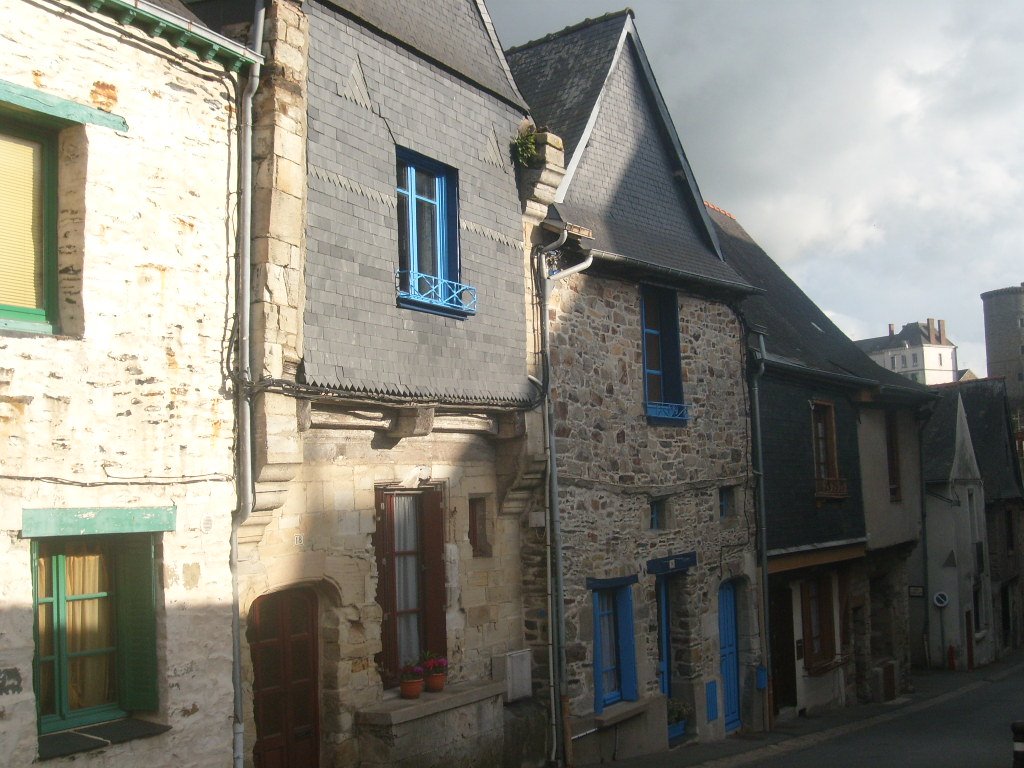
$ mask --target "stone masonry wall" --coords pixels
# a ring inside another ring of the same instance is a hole
[[[231,758],[231,579],[227,563],[231,514],[234,507],[232,404],[227,375],[235,217],[235,81],[222,67],[67,2],[1,0],[0,9],[8,23],[0,38],[5,81],[125,117],[127,132],[89,125],[67,128],[60,133],[59,243],[61,305],[60,332],[52,336],[0,333],[0,664],[9,685],[0,690],[0,753],[11,767],[33,765],[37,750],[30,542],[20,536],[24,508],[176,507],[176,529],[161,536],[162,575],[158,592],[158,656],[160,708],[151,717],[172,727],[165,735],[75,756],[76,766],[221,766]]]
[[[741,322],[727,304],[679,293],[681,353],[684,396],[692,411],[687,426],[649,426],[644,411],[639,286],[634,283],[586,272],[557,284],[551,300],[551,343],[565,577],[569,682],[573,713],[582,716],[593,709],[593,616],[586,579],[639,574],[640,582],[633,590],[638,676],[641,696],[657,693],[658,626],[654,578],[645,574],[648,559],[694,551],[698,561],[674,588],[678,599],[677,625],[690,627],[688,659],[679,666],[679,690],[699,712],[703,697],[703,681],[718,678],[717,595],[721,582],[737,578],[740,589],[741,680],[751,676],[759,658],[756,607],[759,603],[754,558],[755,524]],[[531,599],[526,612],[526,629],[541,662],[546,631],[544,606]],[[530,529],[525,562],[531,579],[543,579],[543,531]],[[667,523],[662,530],[649,529],[650,500],[655,497],[667,499]],[[724,519],[719,516],[719,488],[735,487],[735,511]],[[754,704],[745,688],[744,722],[750,722]],[[712,735],[715,726],[702,726],[704,735]]]
[[[521,573],[518,518],[497,513],[496,443],[486,437],[464,434],[437,434],[403,439],[384,451],[374,446],[374,433],[366,430],[312,429],[304,434],[305,458],[299,477],[290,485],[288,499],[268,528],[258,549],[266,580],[253,581],[243,601],[246,606],[260,594],[296,584],[317,584],[326,599],[321,601],[321,708],[322,736],[327,764],[355,764],[359,758],[355,714],[397,694],[384,692],[374,658],[381,649],[381,609],[376,601],[377,571],[371,536],[375,531],[374,485],[392,484],[414,490],[424,482],[442,485],[445,515],[446,613],[450,683],[502,679],[505,653],[522,647]],[[474,557],[468,538],[470,496],[486,498],[493,549],[491,557]]]

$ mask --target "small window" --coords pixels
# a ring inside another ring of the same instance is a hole
[[[912,381],[917,382],[919,381],[917,372],[914,372],[909,374],[911,375],[909,376]]]
[[[638,699],[631,586],[636,581],[636,577],[630,577],[625,584],[594,589],[593,594],[594,624],[594,666],[595,712],[600,714],[606,706],[624,700],[634,700]],[[600,584],[602,580],[588,580],[589,585]]]
[[[721,520],[730,517],[735,513],[736,495],[736,490],[735,486],[723,486],[719,488],[719,513]]]
[[[939,352],[938,357],[939,366],[942,366],[944,363],[943,353]]]
[[[847,496],[847,481],[840,477],[837,458],[834,405],[830,402],[812,401],[812,414],[815,490],[818,497],[838,498]]]
[[[892,370],[896,370],[896,356],[891,356],[890,359],[890,365]]]
[[[643,357],[646,413],[651,422],[686,424],[689,418],[688,406],[683,403],[683,395],[679,337],[678,305],[676,291],[644,285],[641,290],[641,304],[643,335]]]
[[[398,279],[398,305],[459,317],[475,313],[477,300],[476,289],[460,281],[457,196],[458,192],[457,174],[454,169],[405,150],[398,150],[396,169],[399,260]]]
[[[668,504],[666,498],[656,498],[649,501],[649,528],[652,530],[661,530],[667,527]]]
[[[1024,317],[1020,317],[1019,319],[1018,317],[1018,326],[1022,328],[1024,328]]]
[[[490,522],[487,512],[487,500],[483,497],[475,497],[469,499],[469,537],[474,557],[492,557],[492,548],[490,532]]]
[[[384,687],[398,686],[400,667],[417,661],[427,651],[444,657],[447,645],[445,608],[446,590],[444,563],[444,523],[441,493],[435,489],[418,492],[390,492],[378,487],[376,494],[376,528],[373,539],[378,571],[377,601],[383,611],[381,634],[382,649],[377,659]]]
[[[35,618],[35,683],[40,734],[45,734],[125,717],[131,711],[150,711],[158,708],[155,610],[156,586],[153,537],[147,534],[33,539],[33,594]]]
[[[904,353],[902,356],[901,354],[901,367],[906,369],[907,365],[907,357]]]
[[[887,411],[885,415],[885,424],[887,463],[890,502],[901,502],[900,464],[899,459],[898,424],[897,414],[893,411]]]
[[[916,353],[912,353],[912,363],[913,367],[918,365],[918,354]]]
[[[3,230],[0,234],[0,328],[51,333],[55,325],[56,287],[57,133],[5,120],[0,135],[0,208],[4,213]]]

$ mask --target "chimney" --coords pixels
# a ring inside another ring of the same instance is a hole
[[[933,344],[937,343],[935,321],[933,318],[928,318],[927,321],[928,339],[928,343]]]
[[[888,327],[888,331],[889,337],[893,337],[895,335],[895,331],[894,324],[889,322]]]
[[[940,319],[938,322],[938,331],[939,343],[943,345],[947,345],[949,343],[946,334],[946,328],[944,320]]]

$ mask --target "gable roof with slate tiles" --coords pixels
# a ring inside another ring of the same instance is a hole
[[[1008,407],[1005,382],[1001,379],[986,378],[935,386],[945,399],[954,400],[953,394],[958,393],[962,402],[971,436],[974,453],[984,484],[986,501],[1002,499],[1020,499],[1024,493],[1022,488],[1019,465],[1016,458]],[[935,432],[926,432],[925,436],[941,444],[943,437],[937,430],[948,429],[948,424],[940,421]],[[937,466],[940,472],[945,467]],[[932,443],[926,443],[930,449]]]
[[[483,0],[431,0],[427,2],[411,2],[407,0],[321,0],[347,14],[486,90],[525,112],[526,102],[516,86]]]
[[[673,280],[708,285],[741,294],[756,290],[722,258],[714,228],[705,210],[697,185],[634,25],[629,9],[583,22],[506,52],[509,64],[539,126],[547,128],[562,137],[567,154],[566,173],[557,193],[551,217],[586,226],[594,232],[593,254],[608,263],[635,273],[651,272]]]
[[[827,377],[856,386],[880,387],[883,393],[925,401],[934,397],[927,388],[875,363],[847,337],[750,236],[734,217],[716,206],[708,205],[712,220],[718,229],[723,252],[728,262],[749,282],[762,288],[765,293],[744,297],[739,309],[749,324],[765,329],[766,362],[792,372]]]

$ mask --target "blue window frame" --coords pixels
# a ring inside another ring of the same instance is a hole
[[[735,510],[735,486],[723,486],[719,488],[719,510],[720,518],[726,518],[732,515]]]
[[[460,281],[457,198],[459,193],[456,170],[406,150],[399,149],[396,154],[396,183],[398,219],[399,267],[397,274],[399,305],[456,317],[464,317],[475,313],[477,300],[476,289]]]
[[[638,579],[635,575],[617,579],[588,579],[588,587],[593,590],[594,630],[594,711],[599,714],[607,706],[623,700],[634,700],[638,699],[631,586]]]
[[[649,520],[649,525],[651,530],[661,530],[667,527],[667,499],[663,498],[650,499],[649,506],[650,513]]]
[[[648,419],[653,423],[684,424],[689,421],[689,408],[683,401],[682,377],[680,359],[678,309],[676,293],[672,290],[644,285],[641,290],[645,408]]]

